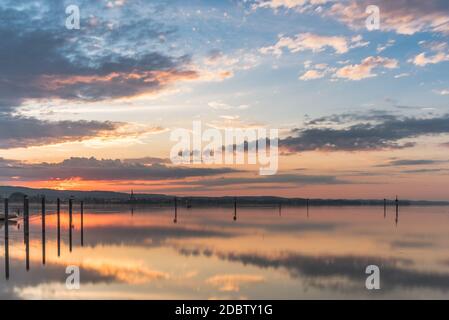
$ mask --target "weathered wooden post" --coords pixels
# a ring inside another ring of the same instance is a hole
[[[73,210],[73,200],[71,197],[69,200],[69,251],[72,252],[72,222],[73,216],[72,218]]]
[[[174,205],[175,213],[174,222],[176,225],[177,221],[177,199],[175,196],[174,201]]]
[[[42,264],[45,265],[46,261],[46,214],[45,201],[45,197],[42,197],[41,208],[42,219],[41,217],[42,223]]]
[[[60,238],[60,200],[58,197],[57,202],[57,247],[58,257],[60,257],[60,243],[61,245]]]
[[[237,199],[235,196],[234,201],[234,215],[233,220],[236,221],[237,219]]]
[[[384,218],[386,218],[387,205],[387,201],[385,198],[384,200]]]
[[[7,281],[9,278],[9,206],[8,199],[4,199],[4,205],[5,225],[5,235],[4,233],[5,241],[5,277]]]

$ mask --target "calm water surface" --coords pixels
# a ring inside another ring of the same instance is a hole
[[[26,252],[22,221],[9,225],[9,280],[5,280],[6,267],[4,233],[4,225],[0,223],[0,298],[27,299],[75,298],[102,299],[309,299],[315,298],[336,299],[449,298],[449,207],[402,207],[397,224],[394,209],[389,209],[385,218],[383,208],[375,207],[312,207],[308,214],[305,208],[251,208],[239,208],[235,221],[233,208],[179,208],[175,223],[174,210],[170,208],[136,208],[132,211],[126,205],[113,208],[86,207],[84,215],[84,243],[82,247],[79,208],[77,204],[74,211],[72,253],[69,244],[69,219],[65,205],[61,214],[61,230],[60,253],[58,258],[57,219],[54,206],[47,207],[45,243],[43,248],[41,215],[38,207],[32,207],[30,220],[29,271],[26,270]],[[381,269],[381,291],[368,291],[365,287],[365,267],[375,264]],[[66,285],[66,266],[80,266],[81,286],[79,290],[67,290]]]

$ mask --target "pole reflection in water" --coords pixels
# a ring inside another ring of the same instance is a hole
[[[9,208],[8,199],[5,199],[4,202],[5,225],[5,235],[4,233],[5,241],[5,245],[4,243],[5,249],[5,277],[7,281],[9,278],[9,215]]]
[[[24,201],[24,231],[26,258],[26,270],[29,271],[30,267],[30,263],[29,258],[30,260],[30,254],[29,249],[30,251],[29,242],[29,201],[28,197],[25,196]]]
[[[396,226],[398,225],[399,215],[399,201],[397,195],[396,197],[396,216],[395,220]]]
[[[82,200],[80,205],[81,207],[81,213],[80,211],[81,218],[80,216],[81,222],[81,245],[83,248],[84,244],[84,213],[84,203]]]
[[[32,254],[40,252],[30,252],[35,249],[39,251],[38,241],[41,240],[42,265],[46,266],[53,261],[52,257],[56,255],[53,248],[49,248],[50,253],[47,254],[47,247],[53,244],[57,247],[57,256],[61,258],[61,248],[64,244],[64,238],[61,239],[61,201],[57,198],[56,207],[56,218],[57,232],[55,235],[57,241],[52,242],[51,233],[47,234],[47,221],[48,223],[46,198],[41,198],[39,202],[40,206],[40,212],[30,216],[30,202],[28,197],[24,195],[23,202],[23,216],[18,219],[10,213],[12,209],[8,199],[4,199],[4,206],[0,210],[3,216],[0,222],[0,231],[4,226],[4,253],[5,279],[10,281],[11,269],[11,252],[16,253],[14,249],[15,242],[9,240],[15,239],[14,235],[21,235],[22,231],[19,227],[23,223],[17,224],[21,220],[23,220],[24,249],[25,253],[20,260],[24,260],[27,272],[31,272],[31,263],[34,261],[38,263],[38,256]],[[74,224],[73,217],[73,198],[69,202],[69,244],[70,252],[73,252],[73,228]],[[84,225],[85,221],[84,210],[84,202],[81,202],[80,212],[81,246],[84,246]],[[17,231],[10,229],[11,225],[18,225]],[[41,227],[41,234],[38,233],[39,223]],[[47,244],[47,236],[50,236],[50,240]],[[12,255],[13,259],[18,257],[16,255]],[[20,237],[19,245],[22,246]],[[36,261],[31,259],[36,258]],[[33,203],[32,206],[37,204]]]
[[[42,216],[41,220],[42,218],[42,264],[45,265],[46,263],[46,220],[46,214],[45,201],[45,197],[42,197],[41,212]]]
[[[69,251],[72,252],[72,216],[73,204],[73,200],[71,199],[69,199]]]
[[[58,257],[60,257],[60,248],[61,244],[60,237],[60,200],[58,197],[57,202],[57,249]]]
[[[306,199],[306,204],[307,214],[307,218],[309,218],[309,199]]]

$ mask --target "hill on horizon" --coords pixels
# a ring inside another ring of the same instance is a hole
[[[40,199],[43,195],[49,201],[55,201],[59,198],[63,200],[73,197],[75,199],[95,203],[132,203],[153,204],[172,203],[175,197],[174,195],[135,193],[131,198],[131,193],[127,193],[110,191],[87,191],[65,190],[58,190],[45,188],[41,189],[37,189],[25,187],[9,186],[0,186],[0,199],[8,198],[12,197],[13,201],[17,201],[26,195],[33,201]],[[305,198],[286,198],[274,196],[240,196],[236,197],[232,196],[214,197],[206,196],[175,196],[181,203],[187,203],[195,205],[211,205],[224,204],[228,205],[234,203],[234,199],[238,199],[239,205],[297,205],[302,206],[306,205],[308,200]],[[310,205],[326,205],[333,206],[356,205],[384,205],[384,199],[309,199]],[[449,205],[449,201],[433,201],[400,199],[400,205]],[[394,205],[394,199],[387,199],[387,205]]]

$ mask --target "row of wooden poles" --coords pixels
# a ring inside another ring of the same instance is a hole
[[[26,270],[29,271],[30,267],[30,247],[29,243],[30,237],[29,238],[30,232],[29,226],[30,216],[29,199],[25,195],[23,205],[23,224],[24,240],[26,256]],[[4,199],[4,206],[5,230],[4,236],[5,240],[5,271],[6,279],[9,279],[9,203],[8,199]],[[42,237],[42,262],[44,266],[46,263],[46,204],[45,197],[42,197],[41,202]],[[57,215],[57,252],[59,258],[61,254],[61,217],[60,219],[61,212],[61,202],[59,198],[57,200],[57,207],[56,211]],[[73,199],[69,199],[68,205],[69,217],[69,251],[72,252],[73,247],[72,243],[73,237],[72,228],[73,230]],[[84,246],[84,202],[80,201],[81,246]]]
[[[399,201],[397,195],[395,201],[396,216],[395,220],[396,224],[398,224],[399,214]],[[176,224],[178,220],[176,219],[178,218],[177,213],[177,199],[175,196],[174,201],[174,208],[175,212],[174,223]],[[237,199],[235,196],[234,201],[234,213],[233,220],[236,221],[237,219]],[[307,211],[307,217],[309,217],[309,215],[310,199],[305,199],[305,203]],[[386,218],[387,210],[387,199],[384,199],[384,218]],[[279,215],[281,215],[282,205],[283,204],[279,203]]]
[[[177,209],[177,205],[178,201],[176,197],[174,199],[174,210],[175,214],[173,223],[174,222],[176,224],[178,220]],[[237,219],[237,197],[235,197],[234,200],[234,213],[233,220],[236,221]],[[309,205],[310,200],[308,199],[306,199],[307,217],[309,217]],[[279,205],[279,214],[281,215],[282,206],[280,202]]]

